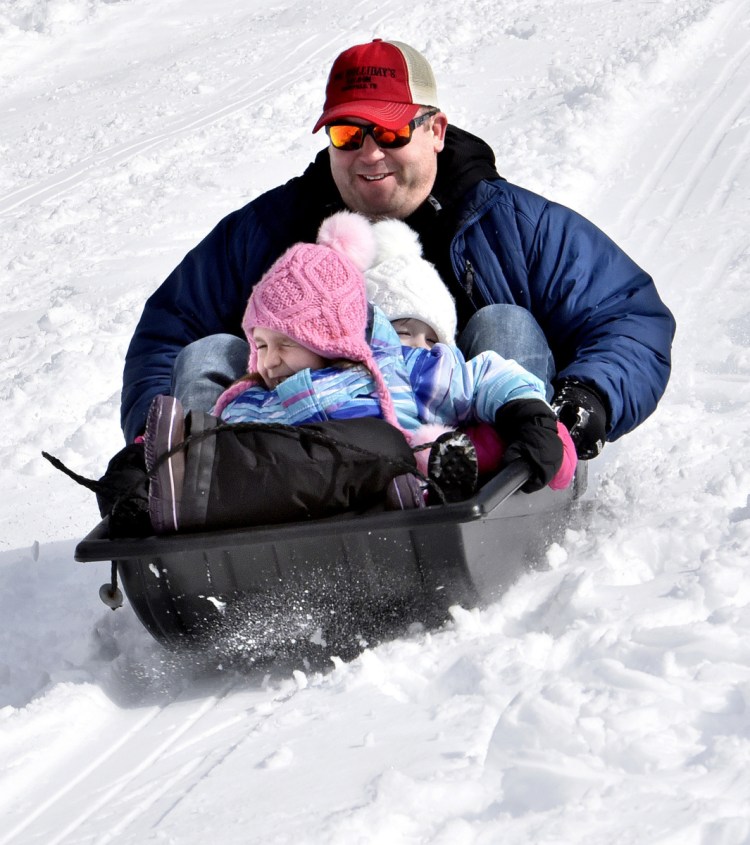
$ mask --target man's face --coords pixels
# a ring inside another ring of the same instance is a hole
[[[371,218],[390,217],[403,220],[414,212],[428,196],[434,183],[437,171],[437,153],[443,149],[447,119],[444,114],[439,113],[414,129],[410,142],[405,146],[394,149],[383,149],[378,146],[371,135],[366,136],[363,146],[359,150],[347,151],[329,147],[332,176],[344,202],[349,209]],[[353,118],[348,123],[366,125],[366,121]]]

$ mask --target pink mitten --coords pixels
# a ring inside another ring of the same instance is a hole
[[[480,476],[496,473],[500,467],[505,449],[505,445],[494,427],[488,423],[478,422],[466,427],[465,432],[475,447],[477,455],[479,472]]]
[[[465,428],[466,432],[474,444],[478,458],[480,475],[497,472],[500,466],[505,448],[503,442],[493,426],[485,423],[478,423]],[[560,468],[548,486],[554,490],[566,489],[570,484],[576,469],[578,460],[576,450],[567,428],[558,421],[557,426],[558,434],[563,445],[563,461]]]
[[[558,435],[563,443],[563,460],[560,468],[554,477],[549,483],[549,487],[554,490],[559,490],[566,489],[572,481],[577,465],[578,459],[575,446],[566,427],[558,420],[557,425]]]

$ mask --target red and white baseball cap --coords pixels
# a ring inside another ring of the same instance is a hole
[[[375,39],[370,43],[354,46],[341,53],[334,62],[327,82],[324,109],[313,130],[313,134],[326,124],[339,119],[353,117],[372,122],[389,129],[398,129],[412,120],[421,106],[438,107],[436,82],[430,64],[417,50],[402,42]]]

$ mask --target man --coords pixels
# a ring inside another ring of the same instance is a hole
[[[207,411],[222,389],[247,368],[247,348],[241,337],[241,320],[250,291],[268,267],[295,241],[313,242],[322,220],[345,207],[369,216],[402,218],[420,234],[425,257],[434,264],[455,297],[459,316],[459,345],[468,358],[487,348],[516,359],[546,381],[559,418],[569,427],[581,459],[597,456],[606,440],[614,440],[634,428],[654,410],[669,380],[673,317],[658,296],[652,279],[591,223],[570,210],[507,182],[497,174],[492,150],[478,138],[450,125],[440,107],[433,73],[425,58],[407,44],[377,40],[347,49],[335,59],[329,76],[323,112],[312,132],[325,128],[330,144],[301,175],[229,215],[189,254],[147,302],[126,357],[122,403],[122,427],[129,442],[142,431],[149,404],[157,393],[173,393],[188,407]]]

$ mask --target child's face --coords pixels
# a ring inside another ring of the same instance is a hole
[[[265,384],[268,389],[273,389],[290,376],[307,368],[314,370],[323,368],[328,364],[327,360],[298,343],[286,335],[267,328],[255,327],[253,331],[253,339],[257,347],[258,355],[257,369]]]
[[[402,345],[417,348],[422,348],[431,349],[438,341],[437,334],[431,326],[421,320],[414,318],[400,318],[402,319],[393,320],[392,324],[400,338]]]

